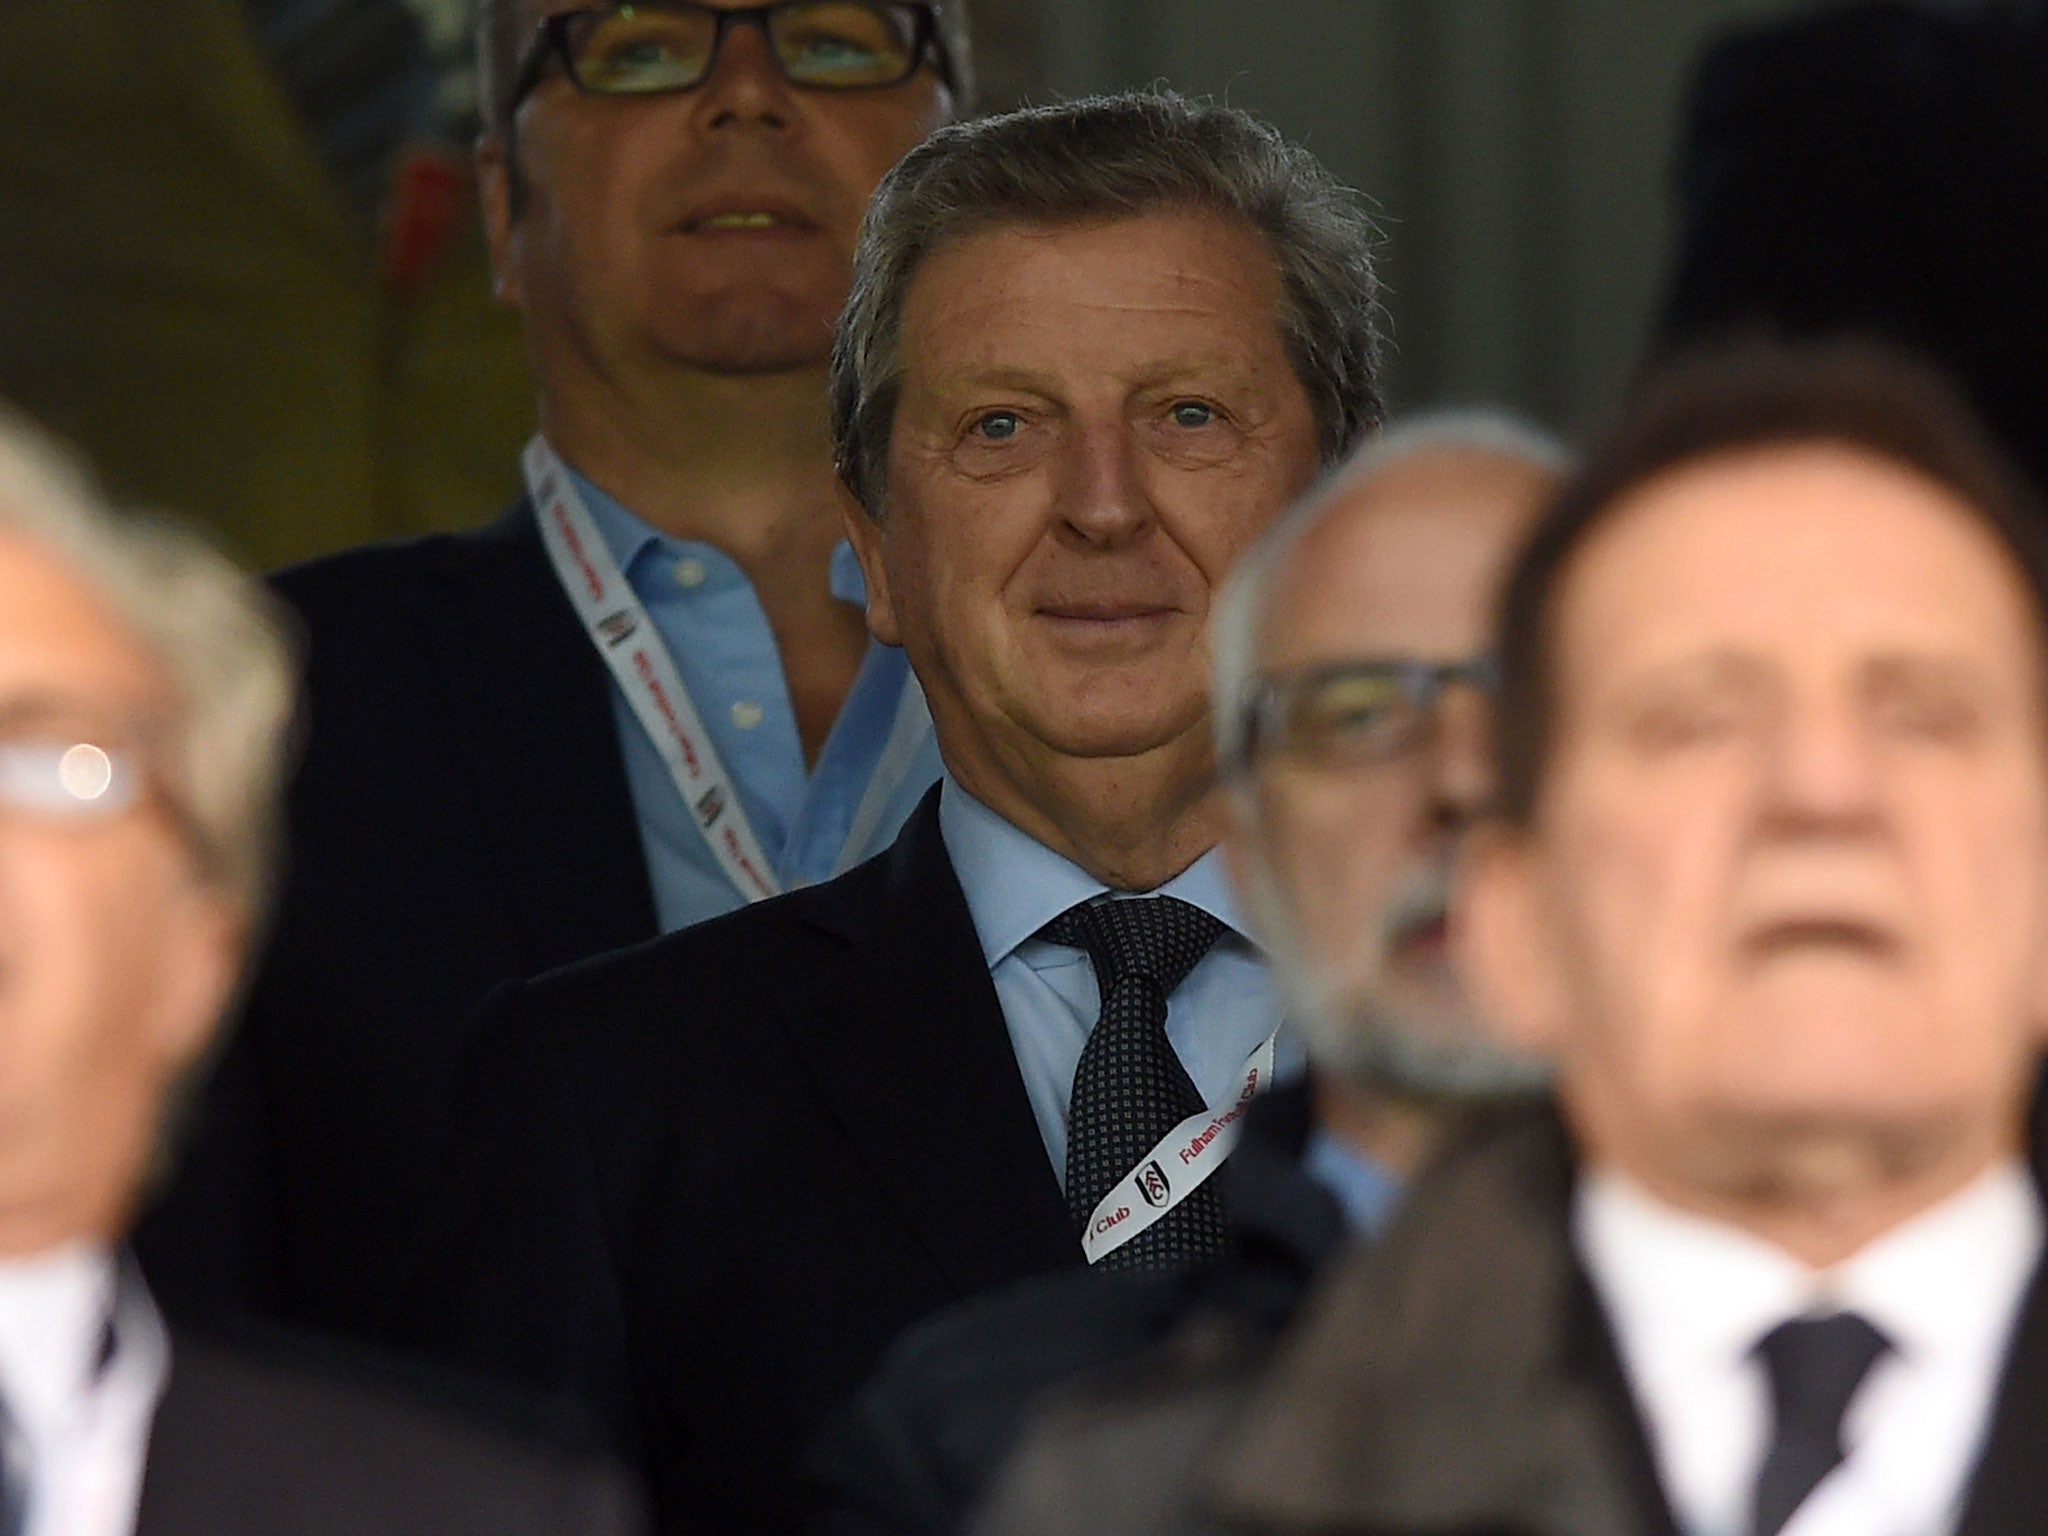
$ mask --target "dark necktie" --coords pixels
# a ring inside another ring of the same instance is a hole
[[[1130,1174],[1175,1125],[1207,1108],[1166,1037],[1167,999],[1223,931],[1223,924],[1194,906],[1170,897],[1099,899],[1072,907],[1040,931],[1043,938],[1087,951],[1097,978],[1102,1010],[1079,1059],[1069,1106],[1065,1193],[1077,1224],[1085,1224],[1104,1194]],[[1152,1269],[1220,1256],[1228,1242],[1220,1193],[1213,1179],[1188,1194],[1161,1220],[1100,1259],[1100,1267]]]
[[[1756,1346],[1769,1375],[1773,1420],[1772,1437],[1756,1482],[1753,1536],[1775,1536],[1820,1481],[1845,1459],[1840,1433],[1845,1410],[1873,1363],[1890,1347],[1887,1340],[1870,1322],[1853,1312],[1792,1319],[1773,1328]]]

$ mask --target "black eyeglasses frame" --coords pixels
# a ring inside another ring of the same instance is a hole
[[[578,73],[571,44],[571,31],[583,18],[624,8],[624,0],[556,13],[542,19],[516,73],[502,111],[507,121],[545,76],[550,63],[556,63],[579,92],[610,97],[677,94],[701,87],[714,73],[728,29],[738,24],[754,25],[768,42],[770,13],[812,0],[783,0],[729,9],[698,4],[691,0],[634,0],[648,8],[700,12],[713,16],[715,28],[703,75],[688,84],[641,92],[610,92],[588,85]],[[951,63],[940,37],[937,5],[926,0],[854,0],[873,9],[911,14],[914,30],[908,70],[896,79],[841,86],[786,79],[794,88],[838,92],[893,88],[911,79],[929,63],[949,91],[958,90]],[[781,59],[771,45],[769,52],[781,71]]]

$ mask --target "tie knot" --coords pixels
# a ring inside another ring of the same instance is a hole
[[[1173,897],[1119,898],[1097,897],[1068,909],[1042,928],[1039,935],[1054,942],[1087,951],[1105,996],[1127,977],[1143,977],[1155,983],[1162,998],[1173,992],[1223,932],[1225,924],[1197,907]]]
[[[1800,1426],[1831,1440],[1836,1438],[1849,1402],[1873,1364],[1890,1346],[1884,1334],[1865,1318],[1851,1311],[1831,1314],[1791,1319],[1774,1327],[1756,1344],[1769,1376],[1774,1407],[1780,1424]]]

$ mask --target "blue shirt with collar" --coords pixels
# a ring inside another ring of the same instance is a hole
[[[1401,1181],[1387,1168],[1319,1125],[1311,1131],[1302,1161],[1306,1172],[1333,1195],[1339,1206],[1348,1230],[1362,1236],[1377,1236],[1390,1220],[1404,1190]]]
[[[1081,1052],[1101,1010],[1093,966],[1083,950],[1034,937],[1040,928],[1071,906],[1107,892],[1107,886],[979,803],[948,777],[940,794],[939,819],[942,838],[961,885],[996,991],[1031,1106],[1056,1175],[1064,1183],[1069,1099]],[[1177,896],[1217,918],[1228,929],[1168,999],[1167,1035],[1200,1095],[1213,1106],[1235,1097],[1241,1068],[1252,1052],[1280,1023],[1280,1008],[1264,958],[1249,939],[1223,871],[1220,852],[1213,849],[1151,895]],[[1283,1031],[1276,1045],[1276,1077],[1300,1072],[1304,1053],[1290,1032]]]
[[[750,581],[735,561],[711,544],[669,538],[570,468],[569,472],[607,546],[666,644],[774,872],[785,888],[823,881],[886,847],[940,771],[936,745],[904,652],[870,640],[861,668],[814,768],[807,766],[775,638]],[[744,899],[727,878],[615,678],[608,691],[661,928],[666,933],[739,907]],[[901,775],[856,847],[847,841],[895,728],[900,709],[915,709],[922,731]],[[850,546],[842,542],[833,555],[832,596],[855,606],[865,605],[865,585]]]

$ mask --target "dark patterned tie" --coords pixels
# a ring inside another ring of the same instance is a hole
[[[1170,897],[1126,899],[1099,898],[1071,908],[1041,930],[1041,937],[1088,952],[1101,994],[1101,1012],[1081,1054],[1070,1098],[1066,1171],[1066,1197],[1077,1224],[1085,1224],[1105,1193],[1129,1175],[1175,1125],[1206,1108],[1166,1035],[1167,999],[1225,929],[1222,923],[1194,906]],[[1212,1179],[1187,1195],[1164,1218],[1100,1259],[1100,1268],[1156,1269],[1219,1256],[1226,1250],[1227,1234],[1219,1189]]]
[[[1820,1481],[1845,1459],[1840,1433],[1845,1410],[1873,1364],[1890,1346],[1884,1335],[1859,1314],[1845,1312],[1790,1320],[1772,1329],[1756,1346],[1769,1375],[1773,1417],[1772,1438],[1758,1476],[1754,1500],[1753,1536],[1775,1536]]]

